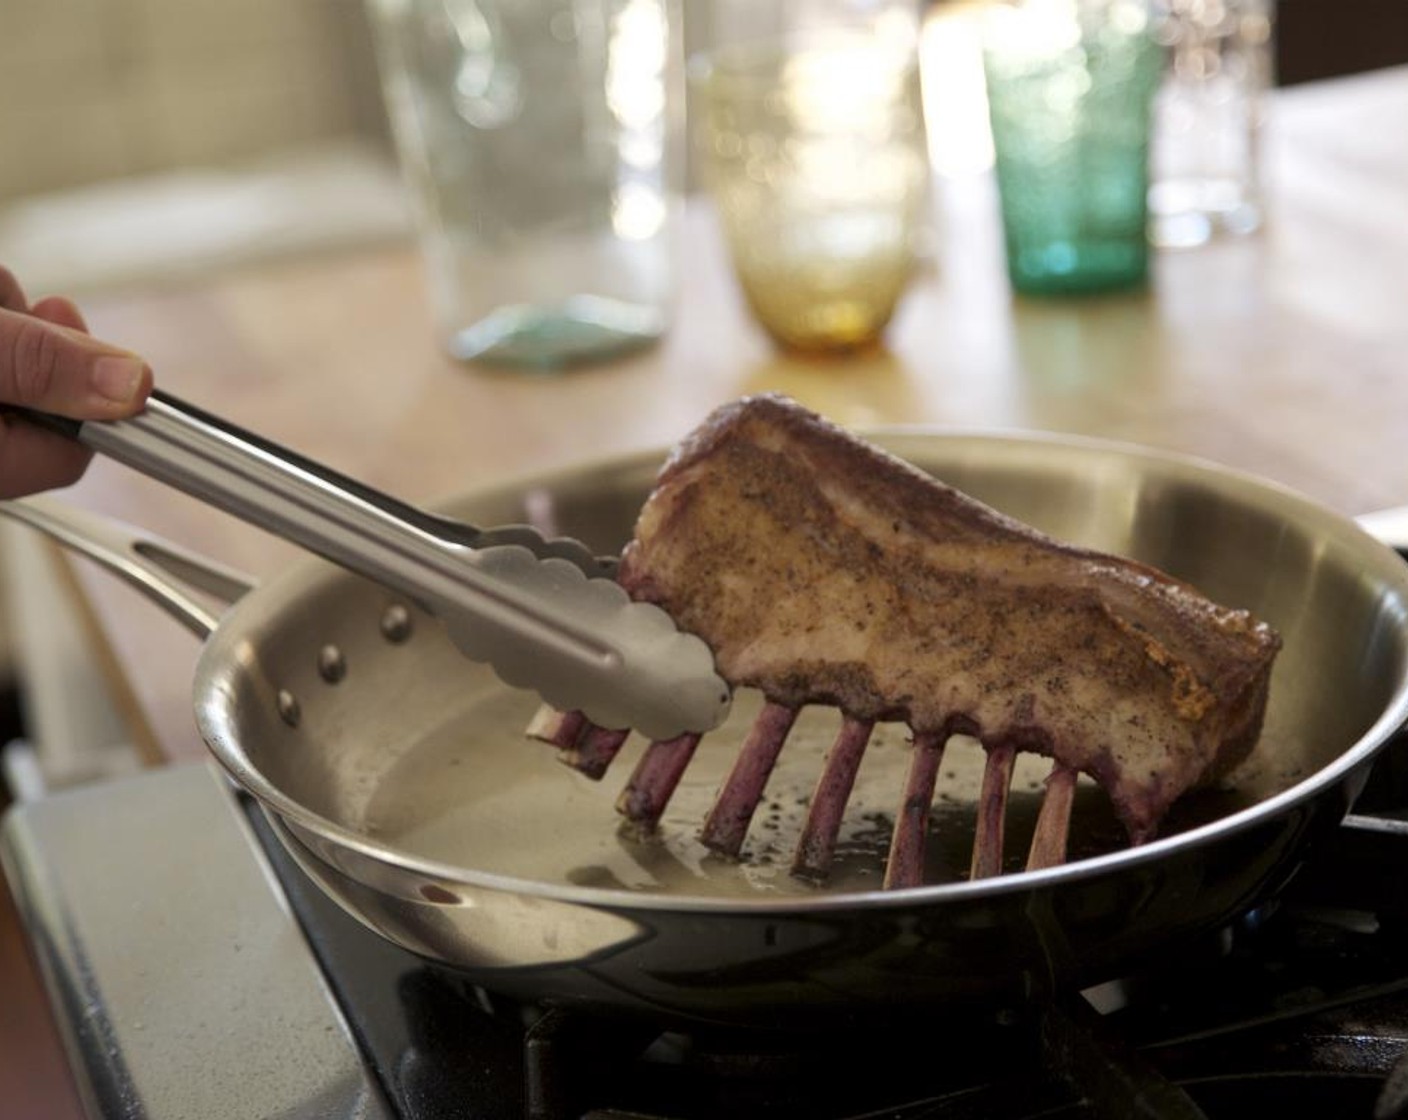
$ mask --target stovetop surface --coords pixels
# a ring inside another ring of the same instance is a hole
[[[804,1036],[661,1025],[503,1001],[385,941],[348,916],[294,867],[258,812],[209,767],[172,768],[23,805],[6,818],[0,848],[64,1029],[90,1115],[131,1120],[316,1120],[578,1120],[696,1120],[719,1117],[842,1120],[1062,1117],[1238,1118],[1276,1111],[1291,1117],[1408,1117],[1408,890],[1408,826],[1390,807],[1408,805],[1407,781],[1380,797],[1378,776],[1400,767],[1395,752],[1376,771],[1362,810],[1318,849],[1279,900],[1217,935],[1173,945],[1155,970],[1052,1002],[963,1011],[935,1006],[916,1018]]]

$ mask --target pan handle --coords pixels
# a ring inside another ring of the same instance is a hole
[[[100,517],[45,498],[0,501],[0,514],[36,529],[69,550],[89,558],[142,593],[203,640],[209,636],[218,624],[219,615],[190,594],[191,590],[203,592],[228,607],[255,586],[252,578],[165,540],[110,518]]]
[[[1399,552],[1404,558],[1408,560],[1408,506],[1401,506],[1360,515],[1356,520],[1360,526],[1383,543]]]

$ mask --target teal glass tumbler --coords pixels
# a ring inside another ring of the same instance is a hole
[[[1009,276],[1015,291],[1028,294],[1077,294],[1137,287],[1148,278],[1147,206],[1152,108],[1161,73],[1161,50],[1154,38],[1147,0],[1020,0],[992,10],[984,30],[984,66]]]

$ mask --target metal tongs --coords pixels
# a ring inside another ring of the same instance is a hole
[[[527,525],[485,530],[422,511],[157,390],[141,414],[121,421],[79,421],[23,410],[24,417],[407,596],[440,618],[465,656],[490,664],[506,683],[535,690],[545,702],[563,711],[579,711],[602,728],[631,728],[654,740],[709,731],[725,720],[731,691],[715,669],[712,652],[699,638],[680,631],[668,614],[654,605],[632,602],[613,578],[615,559],[594,556],[581,542],[565,538],[547,540]]]

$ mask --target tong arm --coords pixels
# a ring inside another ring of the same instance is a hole
[[[680,633],[663,610],[630,601],[606,576],[611,570],[576,542],[546,541],[526,527],[488,533],[431,515],[162,392],[155,392],[143,412],[125,421],[83,422],[29,415],[107,456],[406,595],[439,615],[468,656],[491,662],[508,683],[536,688],[547,702],[561,708],[579,708],[603,727],[632,727],[656,739],[709,730],[727,715],[729,687],[714,672],[712,656],[699,639]]]

